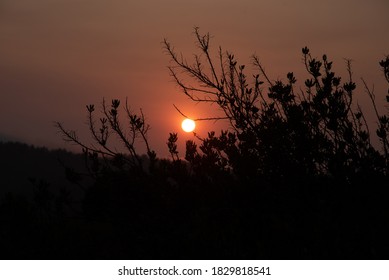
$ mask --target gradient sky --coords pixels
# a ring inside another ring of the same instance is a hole
[[[58,147],[69,147],[56,132],[52,122],[61,120],[67,128],[75,129],[88,143],[85,105],[92,103],[99,105],[103,97],[107,100],[118,98],[124,101],[127,96],[133,110],[142,108],[152,128],[149,135],[151,144],[161,157],[167,155],[166,141],[170,132],[179,132],[180,141],[193,138],[190,134],[185,134],[180,128],[181,117],[173,107],[173,103],[195,118],[208,116],[216,110],[190,103],[174,84],[167,70],[169,59],[162,49],[162,39],[167,38],[180,52],[189,57],[195,53],[193,27],[198,26],[201,32],[210,32],[213,36],[212,44],[216,49],[219,45],[235,54],[241,64],[249,65],[252,53],[258,55],[272,79],[284,78],[287,72],[293,71],[301,82],[307,77],[303,70],[301,48],[307,45],[315,56],[320,57],[324,52],[335,62],[335,72],[345,73],[343,57],[353,59],[354,80],[360,85],[359,78],[363,77],[370,85],[374,84],[378,103],[382,104],[387,87],[377,64],[389,51],[389,0],[329,0],[325,1],[305,0],[199,0],[195,1],[169,0],[150,0],[140,1],[116,0],[0,0],[0,135],[39,146]],[[210,130],[219,130],[222,125],[211,123],[198,123],[198,134],[203,135]],[[360,86],[359,102],[366,110],[370,108]]]

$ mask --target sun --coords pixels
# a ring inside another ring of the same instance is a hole
[[[188,119],[183,120],[181,125],[182,129],[186,132],[191,132],[195,129],[196,123],[195,125],[195,121],[192,120],[187,118]]]

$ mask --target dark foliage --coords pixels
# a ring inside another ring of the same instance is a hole
[[[258,58],[253,56],[253,63],[258,71],[249,83],[244,65],[239,65],[232,54],[219,50],[217,62],[212,61],[208,34],[202,36],[196,28],[195,34],[201,54],[194,57],[194,63],[190,64],[181,56],[176,55],[169,42],[165,41],[166,50],[172,60],[171,75],[192,101],[216,104],[222,115],[202,118],[228,120],[232,129],[219,133],[209,132],[206,138],[187,142],[185,160],[180,157],[177,148],[177,134],[171,133],[166,144],[172,159],[159,159],[148,143],[147,134],[149,127],[142,112],[135,114],[125,103],[123,116],[119,100],[113,100],[109,107],[103,100],[101,117],[97,119],[94,105],[87,105],[89,127],[94,143],[89,145],[80,140],[74,132],[65,129],[61,123],[56,124],[64,138],[81,146],[88,169],[87,175],[66,168],[69,180],[83,187],[82,206],[74,210],[66,192],[52,196],[44,182],[35,181],[34,201],[26,201],[21,197],[9,195],[4,197],[1,206],[1,219],[8,224],[1,232],[2,255],[17,258],[156,259],[345,259],[367,259],[388,258],[389,210],[388,149],[389,115],[379,115],[375,102],[375,95],[363,82],[377,116],[376,135],[380,141],[381,147],[373,147],[371,131],[355,99],[356,84],[351,76],[351,64],[347,62],[349,76],[345,81],[332,71],[332,63],[325,54],[321,59],[314,58],[307,47],[302,49],[304,63],[308,76],[303,85],[297,86],[297,79],[292,72],[286,75],[286,80],[270,80]],[[120,153],[109,144],[112,136],[118,138],[128,153]],[[389,56],[379,63],[389,83]],[[135,146],[145,144],[147,155],[138,155]],[[181,79],[178,74],[194,80],[190,83]],[[84,177],[92,178],[86,183]]]

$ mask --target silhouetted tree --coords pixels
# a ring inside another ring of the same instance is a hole
[[[375,102],[375,96],[366,85],[366,90],[370,97],[379,123],[377,134],[382,144],[382,150],[377,150],[371,143],[371,135],[364,114],[359,106],[355,106],[354,98],[356,86],[351,73],[351,61],[347,61],[348,78],[345,82],[332,71],[332,63],[324,54],[321,60],[313,57],[306,46],[302,50],[305,68],[310,77],[305,80],[305,90],[297,90],[295,85],[297,80],[291,71],[286,75],[287,81],[271,80],[266,73],[257,56],[252,56],[253,64],[259,72],[253,76],[251,84],[245,72],[245,65],[239,65],[232,53],[224,52],[219,48],[217,61],[212,59],[209,34],[201,35],[196,27],[195,34],[200,54],[194,56],[194,62],[190,63],[183,56],[179,56],[168,41],[164,41],[165,48],[172,61],[170,73],[185,95],[193,101],[217,105],[222,114],[197,120],[228,120],[234,130],[221,132],[220,136],[216,136],[214,132],[208,134],[207,138],[202,140],[199,153],[195,144],[188,141],[186,159],[196,166],[203,165],[207,170],[210,165],[223,170],[229,169],[237,176],[250,178],[265,177],[271,180],[280,179],[304,178],[321,175],[334,177],[347,183],[362,176],[388,176],[388,116],[379,114]],[[379,63],[384,71],[386,79],[388,79],[388,57]],[[192,78],[192,83],[181,80],[182,75]]]
[[[98,173],[101,168],[123,168],[126,166],[131,169],[136,169],[141,172],[145,170],[142,162],[142,158],[136,150],[135,146],[137,141],[141,140],[146,148],[151,167],[156,159],[156,153],[150,148],[147,136],[148,131],[150,127],[145,121],[145,117],[141,109],[140,116],[132,112],[128,105],[127,100],[124,108],[125,112],[126,123],[125,127],[129,130],[123,128],[122,121],[119,115],[120,100],[114,99],[108,108],[104,99],[102,103],[102,117],[99,118],[99,126],[96,125],[95,112],[95,106],[92,104],[86,106],[88,114],[88,124],[94,144],[86,144],[82,142],[74,131],[70,130],[66,130],[60,122],[56,122],[55,125],[61,133],[65,141],[74,143],[82,147],[83,151],[90,163],[91,173]],[[124,146],[127,156],[111,147],[109,141],[112,135],[116,136]],[[97,157],[101,156],[106,164],[103,167]]]

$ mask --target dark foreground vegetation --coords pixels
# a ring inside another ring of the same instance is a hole
[[[259,73],[247,78],[244,66],[237,63],[233,55],[219,49],[219,60],[212,61],[208,34],[202,36],[196,28],[195,33],[201,54],[190,64],[175,53],[169,42],[165,40],[165,48],[172,61],[171,74],[186,95],[195,102],[211,103],[220,109],[221,116],[205,116],[204,119],[226,119],[232,129],[218,133],[210,132],[206,138],[186,142],[185,160],[177,152],[177,134],[171,133],[167,145],[172,159],[160,159],[149,145],[147,134],[149,127],[142,112],[136,114],[117,100],[102,103],[101,116],[96,116],[95,105],[87,105],[90,133],[96,144],[87,145],[72,131],[56,123],[65,140],[78,144],[83,151],[87,168],[86,174],[70,168],[65,169],[69,181],[83,189],[83,193],[76,198],[72,193],[50,195],[50,187],[41,182],[32,202],[9,194],[1,200],[0,254],[6,258],[135,259],[389,259],[389,195],[388,152],[389,115],[380,114],[375,102],[385,98],[385,94],[376,96],[367,86],[362,90],[368,94],[376,113],[378,127],[369,126],[355,98],[356,84],[353,80],[349,61],[347,65],[349,75],[344,81],[332,71],[332,63],[325,54],[319,59],[312,57],[308,48],[301,49],[308,77],[300,86],[292,73],[287,73],[285,81],[269,79],[257,56],[252,59]],[[117,152],[109,140],[113,137],[118,138],[127,150],[126,154]],[[380,62],[385,78],[389,83],[389,56]],[[143,143],[148,155],[140,156],[134,147]],[[379,148],[371,144],[375,136],[380,142]]]

